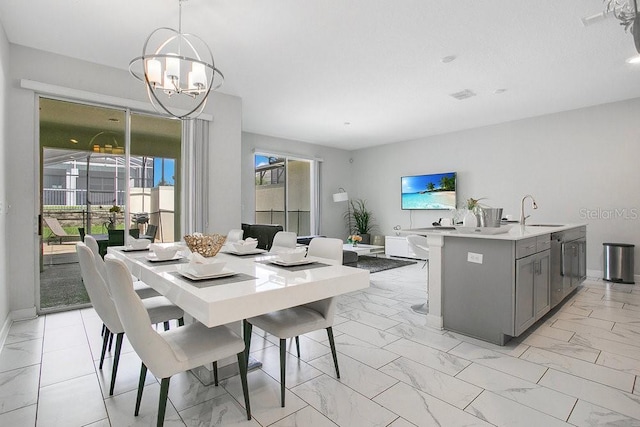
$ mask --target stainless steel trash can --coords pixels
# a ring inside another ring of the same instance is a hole
[[[603,280],[612,282],[634,284],[634,249],[635,245],[631,244],[617,243],[603,243],[604,273]]]

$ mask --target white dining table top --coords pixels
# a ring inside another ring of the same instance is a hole
[[[362,289],[369,287],[369,274],[367,270],[344,266],[328,259],[311,257],[311,259],[327,266],[319,267],[314,263],[307,268],[294,271],[269,263],[276,255],[267,253],[255,256],[238,256],[222,252],[216,254],[216,259],[227,263],[225,267],[237,273],[254,277],[244,281],[209,286],[198,288],[187,279],[181,277],[177,272],[188,265],[187,263],[175,264],[159,263],[152,265],[145,259],[150,252],[124,252],[122,247],[109,247],[109,253],[124,261],[134,275],[166,297],[196,319],[209,327],[221,325],[266,313],[315,301]]]

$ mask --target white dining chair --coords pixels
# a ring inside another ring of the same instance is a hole
[[[427,278],[428,276],[429,250],[428,245],[428,240],[426,236],[418,235],[408,235],[406,238],[410,250],[414,253],[417,258],[426,260],[422,268],[427,267]],[[423,314],[428,314],[428,302],[416,304],[411,307],[414,311]]]
[[[91,302],[96,312],[103,322],[106,328],[104,333],[99,368],[102,369],[108,342],[116,333],[116,346],[114,355],[109,395],[113,395],[122,343],[125,331],[118,315],[107,284],[96,268],[95,255],[84,243],[79,242],[76,246],[83,281]],[[170,320],[177,319],[179,324],[183,324],[184,311],[162,296],[158,296],[144,299],[143,306],[149,316],[149,324],[163,323],[166,328]],[[129,283],[132,280],[129,274]],[[132,287],[130,291],[134,292]]]
[[[89,235],[85,235],[85,239],[84,243],[89,247],[94,254],[98,271],[106,282],[106,268],[102,257],[99,252],[99,247],[97,242],[93,236]],[[160,294],[152,288],[134,276],[132,276],[134,289],[141,298],[147,298],[160,296]]]
[[[245,230],[239,229],[232,229],[228,232],[225,243],[233,243],[243,239],[244,231]]]
[[[279,231],[274,236],[272,244],[269,252],[276,253],[281,250],[295,249],[297,244],[297,234],[293,232]]]
[[[335,313],[336,301],[334,297],[269,313],[251,318],[243,321],[247,360],[250,346],[252,327],[255,326],[266,332],[279,338],[280,356],[281,406],[285,407],[286,339],[295,337],[298,356],[300,358],[299,336],[311,332],[322,329],[326,329],[336,371],[337,378],[340,378],[337,356],[332,328]],[[316,237],[309,242],[308,256],[330,259],[341,265],[343,253],[343,243],[340,239]]]
[[[135,411],[136,417],[139,413],[147,368],[161,381],[157,425],[163,425],[170,379],[173,375],[235,355],[237,356],[248,421],[251,417],[247,379],[247,365],[245,359],[245,345],[243,339],[226,326],[208,328],[201,323],[197,322],[168,331],[158,332],[150,326],[149,314],[138,295],[132,290],[130,275],[125,264],[111,255],[107,255],[105,259],[106,267],[113,298],[119,316],[130,343],[142,361]]]

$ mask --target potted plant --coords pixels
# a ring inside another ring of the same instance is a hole
[[[361,244],[370,244],[370,233],[374,228],[373,215],[366,205],[366,200],[360,199],[349,200],[350,209],[345,214],[345,219],[347,219],[348,223],[353,225],[353,229],[349,230],[350,233],[358,233],[362,238]]]
[[[475,198],[469,198],[466,202],[466,207],[468,211],[467,216],[466,214],[463,221],[463,225],[467,227],[477,227],[481,226],[482,207],[486,207],[479,202],[486,198],[473,199]]]
[[[109,210],[110,215],[111,214],[108,218],[108,223],[104,223],[107,225],[107,228],[112,230],[115,229],[116,225],[116,215],[121,212],[121,208],[117,205],[114,204]]]

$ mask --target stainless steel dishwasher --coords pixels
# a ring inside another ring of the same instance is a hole
[[[550,302],[551,308],[555,307],[560,302],[581,283],[586,279],[586,227],[579,227],[575,229],[553,233],[551,235],[551,264],[550,268],[551,294]]]

